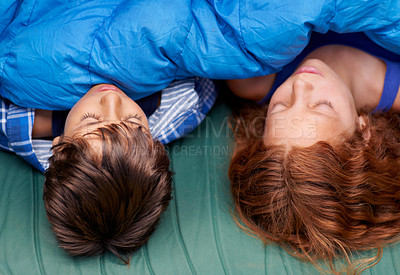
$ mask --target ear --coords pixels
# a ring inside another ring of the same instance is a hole
[[[358,126],[363,132],[362,137],[363,135],[364,140],[369,140],[371,136],[370,129],[366,126],[368,126],[368,117],[364,115],[362,115],[358,117]]]
[[[60,139],[60,137],[58,136],[56,137],[55,137],[52,143],[52,146],[54,146],[58,144]]]

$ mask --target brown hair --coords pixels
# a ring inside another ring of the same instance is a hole
[[[130,253],[145,243],[155,229],[161,214],[166,208],[171,197],[171,191],[172,173],[169,169],[169,160],[164,147],[160,142],[152,139],[149,134],[140,127],[131,127],[124,123],[107,125],[89,133],[102,141],[101,153],[93,151],[85,136],[71,138],[61,137],[60,142],[52,148],[54,153],[50,160],[50,165],[46,173],[43,196],[47,215],[60,246],[73,256],[88,256],[99,255],[109,251],[128,264],[130,258],[122,256]]]
[[[253,123],[251,119],[265,117],[267,109],[253,106],[245,109],[236,121],[236,148],[229,169],[229,175],[236,213],[241,226],[259,237],[266,243],[270,241],[278,243],[291,254],[301,259],[310,261],[321,270],[325,270],[316,262],[321,260],[327,264],[333,273],[339,272],[334,264],[337,259],[345,260],[343,266],[348,272],[358,273],[380,261],[382,246],[399,240],[400,224],[400,119],[398,114],[392,112],[384,113],[363,113],[367,123],[366,129],[357,129],[353,135],[338,145],[321,141],[309,147],[287,147],[275,145],[265,146],[262,138],[265,119],[259,119]],[[350,258],[353,253],[378,248],[376,256],[352,263]]]

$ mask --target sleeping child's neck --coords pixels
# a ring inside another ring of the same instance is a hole
[[[43,138],[52,137],[52,111],[48,110],[35,109],[35,117],[33,126],[32,131],[32,137],[35,138]]]

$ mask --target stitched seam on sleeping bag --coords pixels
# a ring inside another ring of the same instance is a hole
[[[92,53],[96,39],[97,39],[98,32],[101,30],[105,23],[107,19],[113,16],[115,12],[125,1],[123,1],[118,5],[116,6],[109,16],[105,16],[104,20],[102,22],[97,30],[95,31],[93,40],[89,54],[88,66],[87,67],[89,75],[90,85],[91,86],[93,86],[92,78],[91,75],[92,73],[90,69],[92,57]]]
[[[38,187],[43,185],[39,183],[38,176],[34,173],[34,169],[32,167],[31,171],[32,173],[33,195],[33,222],[34,242],[36,258],[37,264],[41,275],[42,274],[46,274],[45,270],[44,269],[43,262],[40,250],[39,230],[38,228],[40,224],[39,219],[39,197],[38,193],[39,191]]]
[[[194,16],[191,8],[192,18],[192,19],[188,28],[187,34],[186,34],[183,45],[182,50],[178,53],[176,57],[173,61],[176,64],[179,57],[180,56],[181,56],[186,46],[186,43],[190,33],[192,26],[193,26]],[[174,75],[175,77],[178,71],[180,67],[176,66],[176,69]],[[192,7],[192,2],[194,1],[191,1],[191,6]]]
[[[212,223],[213,235],[217,250],[217,254],[221,264],[224,274],[231,274],[228,269],[228,266],[223,256],[223,252],[221,240],[221,237],[218,230],[218,226],[217,209],[218,207],[215,201],[218,199],[216,195],[214,195],[213,198],[209,198]],[[210,167],[210,162],[213,161],[214,167],[218,167],[217,166],[215,158],[210,159],[206,158],[205,160],[206,172],[206,176],[209,180],[208,181],[209,190],[210,194],[219,194],[218,193],[216,185],[211,183],[211,178],[213,178],[209,175]],[[211,141],[208,143],[210,139],[206,139],[207,143],[205,144],[213,146],[216,144]]]
[[[4,28],[2,33],[0,33],[0,40],[2,35],[7,29],[8,29],[10,25],[12,25],[13,22],[22,4],[22,1],[21,1],[17,3],[17,7],[16,7],[14,12],[12,16],[10,21],[8,23],[6,27]]]
[[[108,17],[105,17],[104,19],[97,30],[95,32],[93,40],[89,54],[88,64],[87,68],[89,76],[90,86],[93,86],[93,84],[92,80],[90,67],[91,65],[92,53],[97,36],[98,33],[105,23]],[[114,10],[110,16],[115,12],[115,8]]]
[[[189,256],[188,251],[183,239],[181,227],[179,220],[177,201],[176,189],[174,186],[172,189],[172,195],[173,201],[170,202],[169,207],[171,208],[173,228],[175,231],[179,246],[185,259],[191,273],[192,274],[196,275],[196,273],[192,262]],[[171,170],[174,171],[173,162],[171,159]],[[182,140],[179,140],[179,146],[182,145]],[[173,179],[173,181],[173,187],[175,184]]]
[[[241,18],[241,1],[239,0],[238,3],[239,7],[238,11],[239,17],[239,24],[240,40],[243,48],[246,49],[246,45],[244,40],[242,27]]]
[[[106,274],[105,267],[105,256],[104,254],[102,255],[101,256],[99,260],[100,274],[102,275]]]
[[[147,243],[145,244],[144,245],[142,249],[144,261],[147,268],[147,269],[151,275],[155,275],[155,274],[152,267],[151,266],[147,250]]]
[[[5,58],[3,65],[1,69],[2,72],[0,82],[2,84],[4,80],[4,73],[6,64],[8,59],[11,54],[12,49],[13,49],[15,44],[15,40],[14,40],[16,35],[14,35],[13,41],[8,52],[8,53]],[[38,0],[35,0],[35,1],[32,6],[29,16],[29,17],[25,25],[27,27],[29,25],[33,12],[34,9],[36,5],[37,1]],[[22,31],[21,29],[20,32]]]
[[[331,17],[328,21],[327,24],[329,29],[330,29],[330,25],[332,21],[333,21],[336,16],[337,12],[337,0],[334,1],[335,4],[334,11]]]

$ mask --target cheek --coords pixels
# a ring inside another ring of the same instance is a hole
[[[280,86],[278,87],[271,98],[271,100],[279,100],[283,98],[281,97],[286,97],[292,92],[289,89],[287,82],[285,82]]]
[[[78,123],[74,122],[74,118],[69,115],[68,116],[65,122],[64,131],[64,135],[69,136],[72,134],[72,130],[74,127],[72,126],[77,124]]]
[[[338,121],[336,128],[338,129],[342,129],[342,132],[346,132],[350,134],[355,130],[358,117],[357,111],[355,107],[351,104],[352,103],[348,101],[342,105],[337,111],[339,115],[340,121]]]
[[[82,103],[81,105],[79,101],[78,103],[74,105],[74,106],[70,111],[66,119],[65,123],[64,134],[67,135],[71,134],[72,129],[80,122],[83,115],[87,110],[85,110],[87,109],[82,107]]]
[[[343,118],[344,119],[349,121],[354,122],[358,116],[358,114],[354,99],[352,95],[346,94],[346,95],[342,97],[344,98],[338,107],[342,109],[339,110],[341,115]]]
[[[357,122],[357,116],[350,116],[350,115],[347,117],[343,119],[345,119],[344,123],[344,127],[345,127],[347,132],[349,133],[353,133],[356,128]]]
[[[79,116],[78,113],[79,115],[82,111],[79,103],[77,103],[70,111],[68,115],[66,120],[66,124],[75,121],[77,116]]]
[[[275,91],[269,102],[267,113],[269,113],[275,104],[275,103],[280,102],[284,103],[285,104],[290,104],[291,100],[291,91],[282,85]]]

